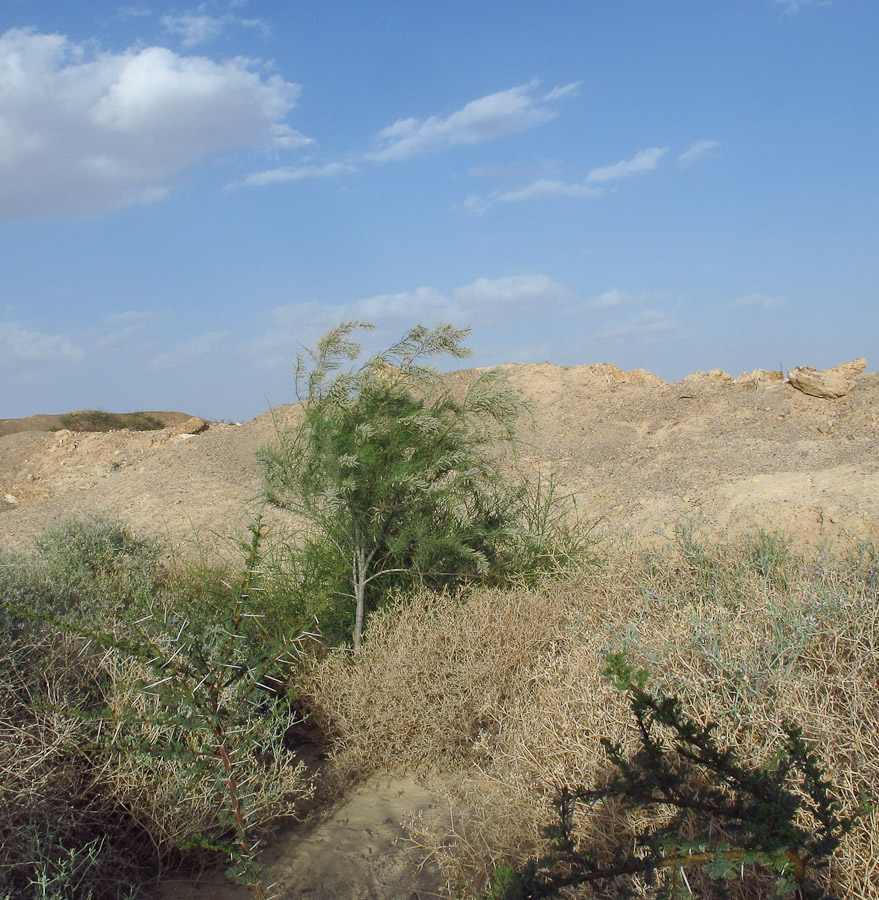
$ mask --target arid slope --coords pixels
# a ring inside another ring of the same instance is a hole
[[[646,373],[625,373],[610,366],[509,365],[504,368],[532,405],[521,426],[522,445],[511,464],[528,473],[552,473],[564,488],[576,492],[579,514],[586,519],[601,518],[609,531],[629,530],[646,539],[684,517],[697,518],[713,529],[776,528],[811,542],[851,538],[879,539],[879,374],[859,374],[849,395],[832,401],[809,396],[778,380],[733,383],[717,375],[695,375],[677,383],[664,383]],[[126,521],[139,533],[164,535],[180,546],[237,532],[262,509],[255,450],[274,438],[276,424],[295,414],[295,407],[282,407],[241,426],[214,424],[197,435],[199,419],[157,432],[100,434],[9,430],[8,419],[0,431],[0,545],[20,549],[55,520],[101,511]],[[281,515],[269,510],[268,519],[279,523]],[[463,383],[470,375],[465,371],[453,376]]]

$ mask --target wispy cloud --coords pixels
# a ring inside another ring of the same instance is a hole
[[[590,184],[603,183],[628,177],[635,174],[641,174],[653,171],[657,168],[660,158],[667,152],[667,148],[658,148],[654,147],[639,151],[633,158],[621,161],[612,165],[597,168],[592,170],[586,177],[586,183]]]
[[[168,311],[146,311],[128,310],[108,316],[100,325],[88,332],[91,351],[99,350],[103,351],[122,346],[140,334],[151,323],[169,316]]]
[[[542,99],[546,102],[569,96],[576,96],[583,84],[583,81],[576,81],[571,83],[556,87],[545,95]]]
[[[712,140],[700,139],[684,152],[677,157],[677,161],[680,166],[685,167],[691,165],[700,160],[714,155],[714,151],[721,146],[720,142]]]
[[[213,16],[200,11],[177,15],[163,15],[159,21],[168,32],[181,38],[181,42],[184,47],[192,47],[216,39],[228,28],[234,26],[257,29],[267,36],[270,30],[267,24],[259,19],[244,19],[229,13],[219,16]]]
[[[617,308],[626,304],[632,300],[632,295],[624,291],[617,289],[613,289],[590,298],[584,303],[585,308],[595,310]]]
[[[85,350],[66,337],[31,330],[12,323],[0,323],[0,368],[11,369],[22,363],[39,363],[56,362],[81,363],[85,358]]]
[[[652,308],[642,311],[626,320],[609,324],[596,335],[600,340],[617,345],[628,344],[650,345],[665,340],[678,330],[677,322],[666,310],[659,308]]]
[[[601,189],[582,183],[567,183],[550,179],[539,179],[524,187],[499,194],[496,199],[502,202],[518,202],[542,196],[593,197],[601,193]]]
[[[581,83],[577,82],[559,87],[542,96],[534,96],[538,83],[533,81],[527,84],[485,96],[467,103],[463,108],[445,117],[435,116],[425,119],[409,118],[401,119],[384,129],[378,136],[378,149],[367,154],[367,158],[377,162],[400,161],[428,151],[436,151],[459,145],[477,144],[489,141],[531,128],[555,118],[557,112],[549,105],[560,99],[575,94]]]
[[[464,212],[474,215],[483,215],[493,203],[515,203],[550,196],[581,198],[597,197],[604,192],[608,183],[637,174],[645,174],[656,170],[663,155],[667,152],[667,148],[654,148],[640,150],[633,158],[610,165],[593,169],[582,181],[570,182],[549,178],[539,178],[522,187],[504,191],[497,191],[486,197],[475,195],[468,196],[461,206]]]
[[[753,309],[766,310],[777,309],[786,306],[789,302],[789,298],[785,296],[770,296],[759,293],[752,293],[735,298],[728,303],[729,308],[738,309]]]
[[[487,326],[555,304],[565,303],[571,293],[567,287],[543,274],[509,276],[493,279],[483,278],[445,293],[432,286],[422,286],[410,291],[379,295],[340,305],[309,303],[284,305],[272,311],[270,327],[248,343],[248,351],[258,366],[270,369],[289,367],[300,346],[313,344],[324,331],[343,320],[371,321],[376,325],[376,338],[395,337],[404,329],[419,321],[431,322],[444,321],[479,326]]]
[[[241,181],[228,185],[227,188],[255,187],[300,180],[309,179],[329,178],[356,172],[357,168],[353,165],[335,162],[322,165],[286,166],[254,173],[248,176]]]
[[[151,360],[150,365],[152,369],[166,369],[189,364],[195,358],[218,353],[229,338],[229,332],[225,330],[215,330],[198,335],[178,343],[170,351],[158,355]]]
[[[23,219],[67,215],[80,218],[161,199],[190,166],[217,152],[257,147],[287,150],[309,142],[283,121],[298,99],[299,87],[275,75],[265,77],[253,69],[254,63],[241,57],[218,63],[201,56],[184,56],[162,47],[135,48],[119,53],[97,53],[58,34],[41,34],[31,29],[13,29],[0,36],[0,68],[15,74],[0,81],[0,219]]]
[[[140,7],[132,5],[121,5],[116,7],[115,13],[116,17],[123,20],[130,19],[145,18],[153,15],[153,10],[146,7]]]
[[[773,0],[774,4],[783,7],[785,12],[790,14],[794,14],[805,8],[815,6],[830,6],[833,0]]]

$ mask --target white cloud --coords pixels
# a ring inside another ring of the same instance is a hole
[[[677,324],[664,309],[652,308],[643,311],[623,322],[611,323],[598,333],[598,338],[609,343],[618,344],[624,344],[651,345],[665,339],[677,331]]]
[[[544,101],[550,101],[568,96],[576,96],[583,84],[583,81],[577,81],[565,85],[559,86],[547,93],[543,98]]]
[[[115,11],[116,17],[123,20],[128,19],[145,18],[153,15],[153,11],[149,8],[130,5],[117,6]]]
[[[532,166],[514,163],[490,163],[474,165],[467,170],[467,175],[474,178],[484,178],[521,177],[526,176],[534,171]]]
[[[445,117],[433,116],[424,120],[413,118],[401,119],[383,130],[378,137],[379,148],[366,157],[377,162],[404,160],[423,152],[439,150],[454,146],[483,143],[530,128],[553,119],[557,113],[546,104],[574,93],[579,83],[557,88],[542,97],[533,96],[537,81],[519,86],[471,101],[461,109]]]
[[[587,175],[586,182],[591,184],[602,183],[627,177],[634,174],[640,174],[656,170],[660,158],[667,152],[667,148],[648,148],[637,153],[632,159],[621,161],[612,165],[596,168]]]
[[[498,191],[487,197],[472,195],[467,198],[462,205],[463,211],[475,215],[482,215],[495,202],[514,203],[547,196],[558,196],[579,198],[600,196],[604,191],[604,183],[634,174],[641,174],[656,170],[661,157],[667,152],[667,148],[649,148],[638,152],[631,160],[624,161],[608,166],[594,169],[581,182],[565,182],[558,179],[540,178],[523,187],[506,191]]]
[[[484,215],[488,208],[489,202],[484,198],[477,195],[469,195],[464,201],[462,205],[463,210],[470,215],[479,216]],[[452,206],[452,211],[456,210],[457,206]]]
[[[248,351],[260,367],[273,369],[289,367],[301,345],[312,345],[323,332],[342,321],[351,320],[370,321],[376,325],[375,339],[396,338],[400,332],[418,322],[433,323],[442,321],[473,326],[487,326],[544,308],[548,304],[565,302],[571,293],[565,286],[542,274],[500,277],[496,279],[480,278],[447,294],[429,286],[423,286],[411,291],[379,295],[340,305],[311,303],[291,304],[276,308],[271,315],[271,327],[248,344]]]
[[[89,348],[92,353],[97,350],[104,351],[123,346],[143,331],[150,323],[168,316],[168,311],[142,311],[128,310],[119,313],[113,314],[104,319],[100,327],[91,330],[89,334],[93,342]]]
[[[585,302],[585,307],[589,309],[605,309],[616,308],[628,303],[633,299],[631,294],[617,289],[613,289],[590,298]]]
[[[342,308],[343,318],[372,320],[379,326],[392,319],[401,318],[449,321],[483,325],[491,324],[512,313],[524,311],[567,296],[567,288],[545,275],[534,274],[501,277],[496,279],[480,278],[468,285],[454,289],[449,296],[432,287],[420,287],[413,291],[375,296],[357,301]]]
[[[200,56],[181,56],[163,47],[148,47],[117,53],[93,53],[59,35],[44,35],[28,29],[12,29],[0,38],[0,219],[35,218],[60,215],[89,216],[158,199],[179,181],[186,169],[211,154],[247,147],[271,147],[287,149],[309,142],[286,125],[284,119],[296,101],[300,88],[277,75],[263,77],[249,60],[237,58],[218,63]]]
[[[655,304],[668,300],[670,295],[657,292],[651,292],[635,293],[614,288],[600,294],[594,295],[581,302],[574,303],[567,309],[567,314],[571,316],[579,316],[605,313],[612,310],[618,311],[624,308],[639,306],[643,307],[647,304]]]
[[[538,179],[525,187],[497,195],[496,200],[503,202],[518,202],[531,199],[536,197],[549,195],[575,197],[588,197],[597,196],[602,190],[582,183],[567,183],[550,179]]]
[[[760,309],[764,310],[777,309],[786,306],[789,302],[789,298],[785,296],[769,296],[758,293],[744,295],[736,298],[729,303],[729,308],[744,309]]]
[[[227,186],[232,188],[262,186],[305,179],[333,177],[356,172],[356,166],[337,162],[320,165],[289,166],[253,173],[241,181]]]
[[[47,334],[23,328],[13,323],[0,323],[0,364],[7,368],[23,363],[37,363],[65,362],[80,363],[85,359],[85,353],[81,348],[63,336]]]
[[[190,47],[216,39],[228,26],[236,26],[256,28],[262,31],[264,35],[268,33],[268,27],[263,21],[256,19],[243,19],[231,14],[225,14],[221,16],[213,16],[200,13],[187,13],[179,16],[167,15],[162,16],[160,20],[165,29],[171,33],[180,37],[183,46]]]
[[[155,369],[165,369],[187,364],[194,358],[218,353],[229,336],[229,332],[224,330],[218,330],[202,334],[178,343],[171,351],[158,355],[150,362],[150,366]]]
[[[686,167],[702,159],[713,155],[713,151],[721,146],[720,142],[712,140],[700,139],[693,144],[690,148],[676,158],[679,166]]]
[[[813,6],[827,6],[831,5],[832,0],[774,0],[774,3],[783,7],[786,13],[794,14],[799,12],[801,9]]]

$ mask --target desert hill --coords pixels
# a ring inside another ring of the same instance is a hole
[[[879,540],[879,374],[850,374],[847,394],[825,400],[794,388],[777,373],[755,372],[734,380],[722,372],[696,373],[677,383],[665,383],[647,371],[624,372],[610,365],[562,367],[547,364],[502,366],[529,402],[531,411],[520,424],[521,448],[509,463],[527,473],[552,473],[564,489],[576,492],[579,514],[588,520],[601,518],[610,532],[629,530],[647,539],[682,518],[695,518],[711,529],[771,528],[788,532],[805,541],[818,542],[850,537]],[[164,535],[181,547],[241,530],[262,508],[255,450],[273,439],[277,426],[296,414],[295,406],[285,405],[242,425],[216,424],[178,414],[165,414],[168,427],[158,431],[105,433],[29,430],[48,427],[41,416],[0,422],[0,547],[21,548],[53,522],[68,516],[102,512],[123,520],[139,533]],[[464,383],[472,374],[463,370],[452,377]],[[280,513],[268,511],[268,522],[278,521]]]
[[[801,542],[849,544],[852,539],[879,540],[879,374],[847,373],[835,399],[819,398],[796,388],[778,373],[755,372],[734,380],[722,372],[697,373],[678,383],[665,383],[646,371],[624,372],[609,365],[561,367],[546,365],[503,366],[530,403],[530,413],[522,418],[519,451],[505,463],[527,474],[552,473],[563,489],[577,493],[579,514],[586,521],[601,519],[608,533],[630,532],[646,541],[685,518],[700,522],[707,530],[748,531],[761,527],[786,531]],[[40,430],[59,423],[38,418],[0,421],[0,549],[23,549],[52,522],[74,515],[102,512],[125,521],[138,533],[167,536],[183,553],[197,541],[213,544],[242,529],[262,508],[255,451],[274,438],[277,428],[297,415],[296,407],[286,405],[239,426],[175,414],[160,431],[119,430],[105,433]],[[389,769],[352,788],[311,820],[274,835],[263,857],[278,882],[278,896],[385,900],[438,895],[442,879],[411,840],[410,823],[445,816],[466,795],[447,793],[464,775],[434,782]],[[183,873],[162,882],[163,900],[244,900],[251,891],[228,884],[219,870],[193,876]],[[831,734],[851,754],[844,727],[873,727],[866,686],[876,682],[872,669],[850,692],[861,704],[858,715],[842,714]],[[488,783],[509,784],[480,770],[464,787],[474,791],[479,811]],[[444,633],[441,650],[443,697],[447,688],[448,633],[458,633],[454,626]],[[849,686],[847,671],[806,680],[810,690],[834,679]],[[579,669],[559,683],[596,688]],[[527,659],[534,658],[533,620],[527,618]],[[268,509],[266,520],[284,528],[281,513]],[[474,376],[471,369],[451,376],[461,386]],[[595,624],[596,641],[605,640],[601,624]],[[499,633],[479,622],[480,634]],[[549,678],[544,669],[527,684]],[[665,605],[657,604],[652,613],[665,616]],[[509,647],[504,637],[504,679]],[[588,709],[604,709],[590,697]],[[803,703],[817,703],[810,692]]]

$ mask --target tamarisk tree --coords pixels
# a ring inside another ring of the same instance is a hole
[[[484,371],[466,387],[454,392],[449,380],[426,363],[433,357],[465,358],[470,351],[461,344],[470,332],[442,324],[432,329],[418,325],[390,348],[361,362],[361,346],[351,335],[372,325],[347,321],[323,336],[315,348],[297,359],[296,390],[302,413],[294,426],[279,429],[277,442],[258,453],[268,502],[294,513],[308,525],[307,537],[329,551],[345,569],[355,610],[353,641],[356,650],[361,647],[368,586],[393,572],[406,579],[458,578],[485,575],[503,568],[505,553],[515,540],[517,503],[523,492],[503,478],[491,451],[500,442],[514,442],[514,425],[524,403],[499,370]]]

